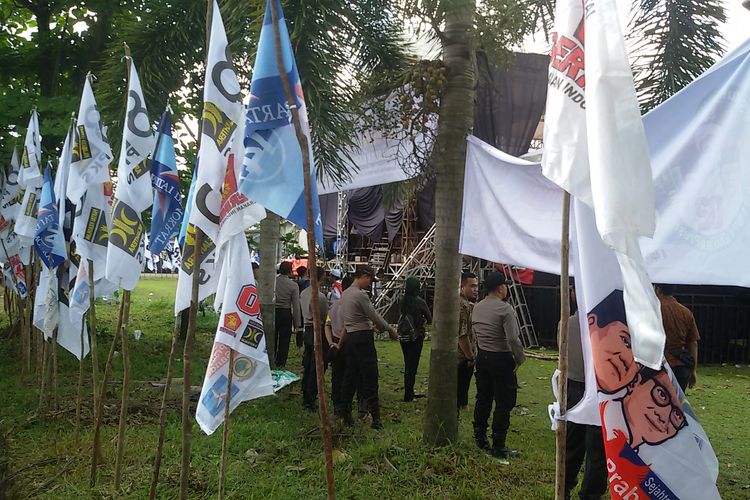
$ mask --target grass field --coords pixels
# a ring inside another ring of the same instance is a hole
[[[0,477],[10,478],[4,486],[8,498],[22,498],[52,478],[70,461],[70,468],[42,491],[41,498],[146,498],[156,440],[160,392],[148,383],[164,378],[173,322],[172,310],[175,279],[142,279],[132,298],[130,355],[133,375],[122,491],[117,494],[111,489],[120,386],[115,383],[108,394],[103,442],[104,461],[96,488],[88,487],[92,424],[90,358],[86,364],[83,432],[77,445],[74,430],[75,414],[74,403],[78,364],[70,354],[60,351],[59,390],[59,411],[43,422],[35,415],[38,404],[38,388],[36,376],[21,380],[17,340],[0,333],[0,376],[3,392],[0,408]],[[522,457],[504,464],[475,449],[471,437],[471,413],[461,414],[460,441],[451,447],[432,449],[421,444],[421,431],[426,404],[424,398],[413,403],[401,402],[402,358],[398,342],[378,342],[380,365],[380,392],[386,429],[376,432],[361,424],[352,429],[336,429],[334,447],[343,454],[335,469],[338,498],[443,498],[552,499],[554,471],[554,434],[550,430],[546,407],[551,398],[549,377],[556,363],[532,359],[519,370],[520,387],[518,407],[513,411],[509,444],[522,452]],[[243,404],[232,415],[227,490],[229,498],[323,498],[325,490],[322,455],[317,430],[317,415],[302,410],[299,385],[291,385],[275,396]],[[700,367],[699,385],[688,394],[712,442],[720,462],[719,488],[724,499],[750,499],[750,367]],[[222,435],[206,436],[193,425],[190,498],[216,498]],[[159,498],[176,498],[179,489],[180,439],[179,396],[174,396],[169,413]],[[193,364],[192,385],[201,385],[217,315],[208,312],[199,322]],[[111,303],[98,303],[100,362],[103,366],[115,326],[117,306]],[[430,342],[425,344],[417,380],[417,391],[426,392]],[[121,357],[115,359],[114,381],[121,380]],[[294,350],[289,368],[301,365],[300,354]],[[0,315],[0,332],[7,332],[8,318]],[[141,340],[135,341],[131,334],[136,328],[144,331]],[[175,373],[182,374],[181,346]]]

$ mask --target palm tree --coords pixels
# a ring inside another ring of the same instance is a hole
[[[727,20],[722,0],[638,0],[633,7],[634,11],[630,24],[631,30],[628,38],[631,44],[631,54],[635,56],[633,67],[636,78],[636,87],[643,112],[648,111],[667,99],[708,69],[724,52],[723,39],[719,26]]]

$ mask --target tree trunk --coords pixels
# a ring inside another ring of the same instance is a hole
[[[277,260],[280,237],[280,217],[269,211],[267,217],[260,222],[260,266],[256,280],[258,285],[263,323],[269,360],[271,368],[275,368],[275,305],[274,295]]]
[[[460,277],[461,259],[458,250],[461,218],[466,144],[465,140],[473,122],[474,90],[475,84],[473,44],[471,40],[475,0],[444,0],[445,16],[445,27],[443,43],[444,59],[447,69],[447,83],[441,103],[438,133],[432,157],[436,170],[436,206],[435,210],[436,230],[435,237],[436,281],[434,303],[434,332],[432,336],[430,359],[429,394],[423,439],[429,445],[445,445],[456,440],[458,436],[457,403],[456,398],[457,340],[459,317],[459,305],[457,289]]]

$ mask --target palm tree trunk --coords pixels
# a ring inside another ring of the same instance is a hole
[[[434,304],[434,328],[430,357],[429,394],[423,438],[429,445],[443,445],[456,441],[458,434],[457,405],[456,396],[457,342],[459,311],[457,288],[460,278],[461,258],[458,251],[461,217],[466,144],[465,140],[473,122],[473,105],[475,81],[474,64],[474,52],[471,42],[475,0],[444,0],[445,16],[445,28],[443,40],[444,59],[447,69],[447,82],[441,104],[438,134],[432,157],[436,170],[436,206],[435,210],[436,230],[435,236],[436,282]]]
[[[271,368],[275,368],[275,307],[274,294],[277,258],[280,238],[280,217],[269,211],[267,217],[260,222],[260,267],[256,278],[258,285],[261,304],[261,310],[269,360]]]

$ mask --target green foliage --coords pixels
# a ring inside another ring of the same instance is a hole
[[[648,111],[667,99],[708,69],[724,52],[723,39],[719,26],[727,20],[723,3],[719,0],[638,0],[634,5],[634,12],[631,22],[632,29],[629,36],[636,59],[633,67],[636,78],[637,90],[643,112]]]

